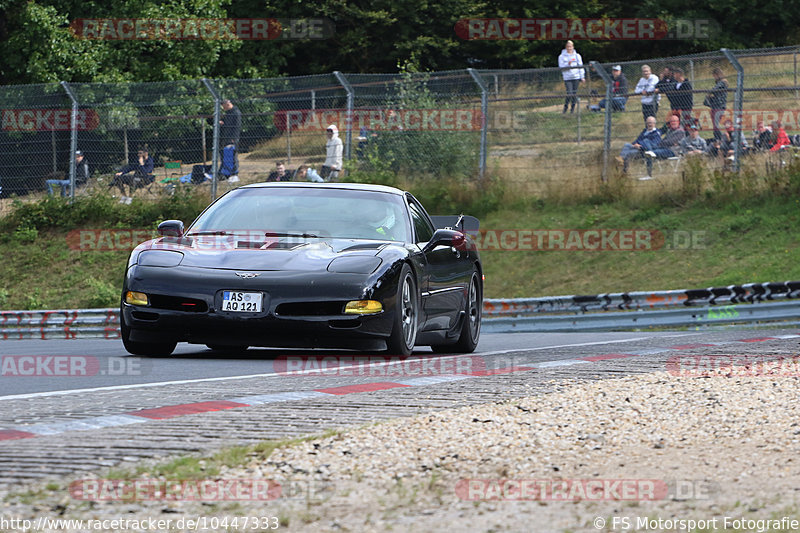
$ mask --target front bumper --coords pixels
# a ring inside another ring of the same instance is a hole
[[[396,287],[389,283],[376,283],[363,275],[326,273],[264,272],[256,278],[246,279],[235,277],[231,271],[136,266],[129,270],[123,289],[169,297],[176,300],[185,299],[204,303],[199,310],[185,310],[122,304],[123,319],[130,332],[130,340],[137,342],[171,341],[209,344],[284,347],[381,349],[393,329]],[[311,310],[318,308],[328,310],[331,303],[367,298],[382,300],[385,309],[380,314],[359,316],[340,313],[298,314],[296,308],[291,315],[281,314],[282,304],[298,304]],[[221,295],[223,290],[258,291],[264,295],[261,313],[239,313],[222,310]]]

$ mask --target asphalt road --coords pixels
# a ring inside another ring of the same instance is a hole
[[[254,444],[264,440],[292,438],[469,405],[498,402],[547,393],[577,381],[596,380],[674,369],[676,360],[696,365],[688,368],[702,372],[715,356],[771,358],[795,354],[800,334],[796,329],[772,330],[727,330],[695,332],[572,333],[483,335],[477,352],[466,356],[436,355],[425,349],[400,362],[374,355],[367,361],[355,359],[353,352],[320,352],[253,349],[245,354],[218,354],[203,347],[181,345],[174,356],[166,358],[142,358],[127,356],[119,340],[0,341],[0,499],[4,489],[21,483],[63,478],[146,459],[210,452],[225,446]],[[324,361],[334,363],[324,368],[304,365]]]
[[[243,354],[215,352],[202,345],[180,344],[172,356],[163,358],[142,358],[128,355],[120,340],[88,339],[70,340],[24,340],[0,341],[0,352],[2,368],[0,372],[0,398],[25,394],[197,380],[237,376],[256,376],[275,373],[275,360],[306,356],[326,356],[343,357],[360,354],[354,352],[311,350],[281,350],[252,348]],[[505,365],[508,354],[529,353],[525,361],[534,362],[551,359],[553,350],[572,347],[598,345],[619,342],[636,343],[659,337],[698,337],[698,333],[676,332],[617,332],[611,333],[484,334],[474,355],[482,357],[482,363],[491,368]],[[431,352],[426,348],[419,348],[414,356],[431,357]],[[284,368],[278,362],[278,371]]]

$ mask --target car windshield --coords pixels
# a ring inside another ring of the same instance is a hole
[[[333,188],[293,187],[264,187],[260,188],[242,188],[232,191],[208,208],[191,227],[187,233],[196,235],[217,232],[233,233],[242,231],[263,233],[266,237],[333,238],[385,240],[406,242],[410,240],[411,231],[402,196],[383,192]]]

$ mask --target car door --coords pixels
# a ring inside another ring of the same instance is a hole
[[[427,320],[422,329],[423,331],[449,329],[455,326],[463,306],[466,288],[469,278],[464,262],[468,260],[463,252],[449,246],[438,246],[424,254],[428,277],[426,287],[422,287],[423,305]],[[435,230],[434,226],[424,209],[413,197],[409,196],[408,203],[417,245],[422,249],[432,237]]]

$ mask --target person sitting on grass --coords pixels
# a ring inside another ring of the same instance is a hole
[[[656,118],[652,115],[647,117],[645,122],[646,126],[633,143],[626,143],[617,159],[623,161],[623,172],[627,173],[630,159],[642,158],[645,151],[649,151],[659,146],[661,142],[661,135],[659,131],[656,127]],[[652,159],[647,158],[647,175],[650,176],[652,169]]]
[[[744,155],[750,150],[748,144],[741,130],[735,129],[732,121],[729,119],[724,122],[724,130],[720,131],[721,138],[713,140],[709,147],[709,155],[723,157],[732,162],[735,158],[735,148],[738,141],[741,156]]]
[[[770,151],[775,152],[783,149],[783,147],[791,145],[791,142],[785,130],[780,121],[776,121],[772,123],[772,128],[773,132],[777,132],[776,140],[774,144],[770,149]]]
[[[270,182],[281,181],[292,181],[292,172],[286,169],[283,161],[276,161],[276,169],[270,173],[266,181]]]
[[[298,167],[298,168],[295,174],[296,181],[302,181],[306,180],[311,182],[320,183],[324,182],[321,176],[312,168],[305,164]]]

